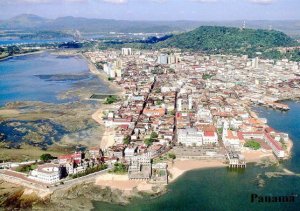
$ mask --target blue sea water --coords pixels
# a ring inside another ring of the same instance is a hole
[[[58,94],[69,89],[74,82],[70,81],[50,81],[41,79],[35,75],[63,74],[88,73],[88,67],[86,61],[81,58],[82,57],[76,56],[64,57],[55,55],[45,52],[45,53],[30,55],[15,57],[6,60],[0,61],[0,107],[4,105],[8,102],[19,101],[39,101],[57,103],[64,101],[57,99]]]
[[[284,112],[263,107],[256,107],[255,110],[259,116],[267,118],[269,125],[275,129],[283,132],[288,133],[294,145],[292,151],[292,158],[283,162],[282,166],[295,172],[300,173],[300,102],[292,101],[286,101],[285,103],[289,105],[291,111]],[[300,186],[299,189],[300,191]]]
[[[0,40],[0,46],[4,46],[26,44],[43,44],[58,43],[70,41],[72,40],[69,38],[62,38],[60,39],[54,39],[46,40],[32,39],[34,40],[28,39],[4,39]]]
[[[274,210],[278,211],[283,210],[300,210],[300,177],[297,175],[287,175],[272,177],[268,177],[269,173],[282,172],[285,168],[300,175],[300,103],[289,101],[287,103],[291,109],[289,112],[282,112],[260,107],[254,108],[259,115],[268,119],[269,125],[277,130],[289,133],[293,141],[292,158],[283,162],[278,166],[265,167],[252,164],[248,164],[246,170],[234,171],[224,168],[219,168],[196,170],[188,172],[173,183],[168,186],[168,192],[161,196],[154,198],[149,197],[134,199],[130,204],[125,206],[99,202],[94,202],[94,210],[103,210],[107,211],[112,210],[125,210],[132,211],[136,210],[159,211],[171,211],[176,210],[181,211],[208,210],[221,211],[226,210],[230,211],[259,210]],[[251,194],[256,194],[264,196],[276,196],[297,195],[295,202],[289,203],[251,203]]]

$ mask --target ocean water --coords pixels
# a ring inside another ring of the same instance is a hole
[[[45,40],[36,39],[30,40],[32,39],[4,39],[0,40],[0,46],[16,45],[25,44],[44,44],[57,43],[71,41],[71,39],[69,38],[63,38],[59,39],[55,39]]]
[[[295,175],[291,176],[286,175],[274,177],[267,177],[268,173],[281,172],[285,168],[294,172],[300,174],[300,103],[288,101],[291,110],[288,112],[275,111],[261,107],[255,108],[259,115],[268,119],[269,125],[278,130],[289,133],[293,141],[294,145],[291,159],[283,162],[278,166],[263,167],[252,164],[248,164],[246,170],[231,170],[227,168],[218,168],[189,171],[173,183],[168,186],[168,192],[161,196],[154,198],[147,197],[140,199],[134,199],[129,205],[123,206],[100,202],[94,202],[95,210],[131,210],[167,211],[178,210],[215,210],[213,211],[223,210],[300,210],[300,177]],[[266,196],[275,196],[298,195],[293,203],[251,203],[251,194],[256,194]]]
[[[55,103],[65,102],[58,99],[56,95],[71,88],[74,81],[70,80],[60,81],[53,81],[39,78],[35,75],[70,74],[89,74],[88,67],[85,60],[78,56],[71,56],[69,57],[53,55],[47,52],[45,53],[35,54],[10,58],[6,60],[0,61],[0,107],[4,105],[8,102],[19,101],[39,101]]]

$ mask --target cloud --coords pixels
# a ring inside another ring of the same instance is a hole
[[[119,4],[123,4],[128,2],[128,0],[101,0],[106,3]]]
[[[125,4],[129,2],[135,1],[136,2],[146,2],[163,3],[169,1],[167,0],[0,0],[0,4],[49,4],[68,3],[75,3],[92,2],[90,1],[106,3],[111,4]]]
[[[257,4],[261,4],[265,5],[274,3],[274,0],[250,0],[250,2]]]
[[[149,0],[147,1],[158,3],[164,3],[168,1],[169,0]]]
[[[129,2],[137,2],[141,3],[143,2],[164,3],[172,1],[170,0],[0,0],[0,4],[48,4],[69,3],[81,3],[94,1],[95,2],[99,2],[111,4],[125,4]],[[233,2],[237,0],[184,0],[186,1],[200,3],[207,3],[226,2]],[[243,0],[250,2],[254,4],[258,4],[265,5],[271,4],[275,2],[275,0]]]
[[[13,0],[15,1],[9,0],[0,0],[0,5],[1,3],[4,4],[47,4],[63,2],[68,3],[72,3],[85,2],[88,0]]]
[[[204,3],[209,3],[218,2],[218,0],[189,0],[193,2]]]
[[[99,0],[102,2],[116,4],[124,4],[129,2],[133,2],[134,1],[139,3],[144,2],[149,2],[160,3],[164,3],[170,1],[168,0]]]

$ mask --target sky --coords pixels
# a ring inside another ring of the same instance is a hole
[[[93,18],[118,19],[121,20],[186,20],[209,21],[236,20],[300,20],[300,0],[0,0],[0,19],[7,19],[20,14],[33,14],[48,18],[55,18],[65,16],[69,16]]]

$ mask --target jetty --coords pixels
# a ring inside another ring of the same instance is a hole
[[[226,155],[227,155],[227,159],[229,160],[229,167],[232,168],[246,168],[246,164],[244,156],[238,153],[239,152],[232,151],[228,151]]]

